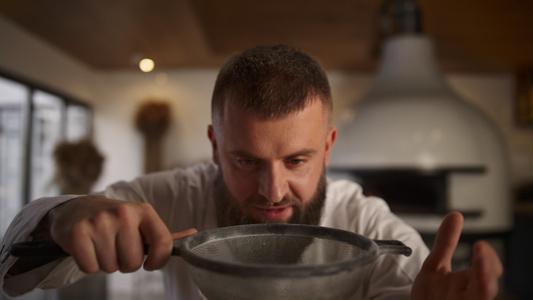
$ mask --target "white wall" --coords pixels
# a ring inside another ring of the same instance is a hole
[[[168,101],[172,107],[173,123],[165,141],[163,163],[164,167],[185,166],[211,157],[210,148],[206,135],[206,128],[210,121],[210,98],[217,71],[213,69],[199,70],[157,70],[147,74],[131,71],[95,72],[61,52],[10,23],[0,16],[0,67],[85,100],[94,107],[94,138],[106,158],[104,173],[95,188],[100,189],[107,184],[120,179],[131,179],[142,173],[142,138],[134,128],[133,119],[137,107],[142,101],[153,98]],[[512,165],[512,182],[516,184],[533,180],[533,130],[516,127],[513,120],[514,78],[508,74],[484,75],[448,75],[451,86],[468,101],[472,102],[491,117],[505,136]],[[340,72],[329,72],[334,98],[334,123],[342,122],[347,107],[353,104],[361,96],[372,79],[372,75]]]
[[[99,73],[95,78],[93,84],[93,90],[95,97],[92,101],[95,115],[94,123],[96,139],[105,155],[110,158],[106,162],[104,174],[96,186],[102,187],[106,184],[121,179],[130,179],[142,173],[143,151],[143,143],[142,136],[134,129],[134,117],[139,104],[146,100],[153,99],[164,101],[170,104],[172,115],[172,123],[164,141],[162,164],[164,168],[189,165],[195,162],[209,159],[211,155],[210,150],[210,145],[207,138],[207,126],[210,121],[210,99],[213,85],[217,74],[216,70],[186,70],[182,71],[156,72],[146,74],[139,72],[115,72]],[[159,78],[166,78],[163,83]]]

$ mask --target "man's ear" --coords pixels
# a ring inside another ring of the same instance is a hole
[[[337,136],[337,131],[335,127],[333,126],[331,126],[327,135],[326,140],[325,163],[325,166],[329,165],[330,159],[331,150],[336,140]]]
[[[208,129],[207,134],[212,146],[212,158],[215,163],[218,164],[218,152],[216,138],[213,126],[212,125],[208,125]]]

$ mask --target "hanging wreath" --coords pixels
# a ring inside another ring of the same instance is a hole
[[[135,123],[138,130],[140,131],[144,138],[144,157],[145,155],[144,164],[145,173],[155,172],[161,170],[161,159],[163,150],[162,143],[164,134],[167,132],[171,121],[171,117],[170,106],[164,102],[153,100],[149,100],[139,106],[135,118]]]
[[[57,144],[54,150],[53,155],[56,166],[56,173],[53,182],[59,185],[62,194],[84,194],[89,193],[92,186],[101,174],[104,160],[103,156],[98,150],[91,140],[87,139],[83,139],[76,142],[63,141]]]
[[[139,106],[136,114],[135,121],[137,129],[146,137],[159,137],[165,134],[169,127],[171,118],[170,113],[170,108],[168,104],[164,102],[149,100]]]

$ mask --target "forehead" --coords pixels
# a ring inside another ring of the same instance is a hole
[[[222,119],[219,123],[218,134],[218,138],[222,147],[229,151],[244,151],[255,155],[259,157],[281,157],[305,149],[309,149],[313,148],[320,149],[325,139],[328,121],[327,115],[323,110],[321,101],[311,101],[310,104],[303,109],[289,114],[282,118],[272,119],[259,118],[240,108],[229,102],[227,102]]]

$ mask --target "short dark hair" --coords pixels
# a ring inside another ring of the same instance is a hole
[[[276,45],[274,46],[261,46],[246,50],[230,58],[219,72],[215,85],[212,97],[212,117],[214,122],[217,115],[222,116],[225,101],[228,100],[257,117],[267,119],[279,119],[290,113],[302,110],[310,104],[310,100],[315,96],[322,101],[323,106],[331,119],[332,101],[330,86],[325,72],[318,62],[310,56],[292,47],[285,45]]]

